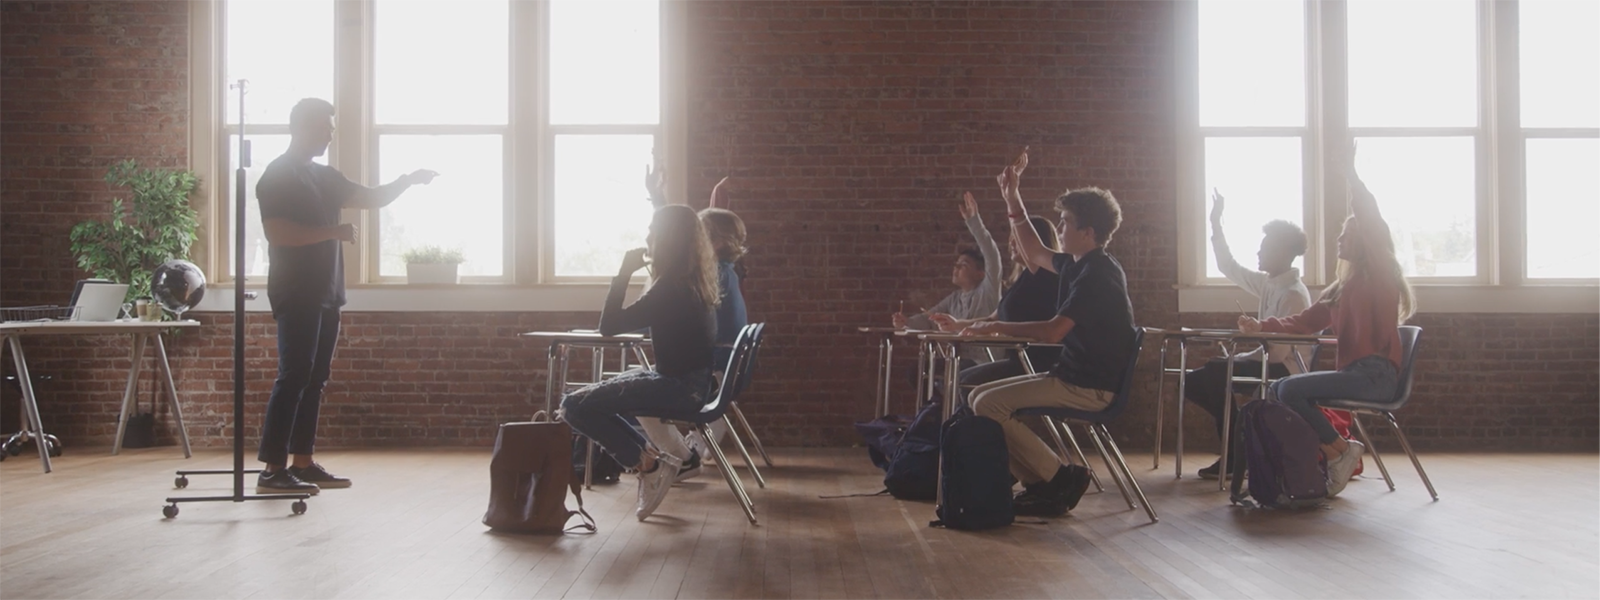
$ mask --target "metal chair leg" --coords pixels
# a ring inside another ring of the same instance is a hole
[[[1103,493],[1105,490],[1096,470],[1090,465],[1085,453],[1082,450],[1067,421],[1063,420],[1058,422],[1061,430],[1065,433],[1071,449],[1076,455],[1078,462],[1088,470],[1097,493]]]
[[[725,413],[723,419],[728,428],[728,434],[739,451],[747,467],[754,477],[759,487],[765,489],[765,483],[764,479],[745,446],[731,420]]]
[[[1121,470],[1128,483],[1132,488],[1144,510],[1152,523],[1158,523],[1159,519],[1153,507],[1148,500],[1141,487],[1131,473],[1123,455],[1104,424],[1091,425],[1091,427],[1098,430],[1110,448],[1117,464],[1112,468]]]
[[[753,503],[744,489],[732,467],[728,462],[718,442],[712,438],[708,426],[698,423],[695,428],[706,439],[713,453],[717,457],[718,468],[735,496],[751,525],[758,524]]]
[[[1387,470],[1375,445],[1371,442],[1370,438],[1361,422],[1359,412],[1351,411],[1352,421],[1356,426],[1358,436],[1367,449],[1372,455],[1390,491],[1396,491],[1392,478]]]
[[[1157,376],[1158,384],[1157,395],[1155,404],[1156,410],[1152,469],[1159,469],[1162,446],[1162,437],[1164,426],[1164,387],[1167,374],[1166,368],[1167,343],[1164,337],[1160,345]]]
[[[1041,415],[1042,420],[1050,431],[1053,440],[1060,456],[1066,459],[1070,465],[1074,460],[1074,457],[1068,451],[1061,435],[1057,429],[1055,420],[1049,416],[1045,415]]]
[[[766,450],[736,402],[730,403],[730,410],[749,435],[752,443],[758,451],[767,467],[774,467],[774,464]]]
[[[1403,448],[1406,452],[1424,483],[1434,501],[1438,501],[1438,495],[1435,489],[1403,432],[1391,412],[1385,411],[1383,415],[1396,434]]]
[[[1090,437],[1096,446],[1114,481],[1118,486],[1127,504],[1129,509],[1136,508],[1134,502],[1123,479],[1123,474],[1118,471],[1104,443],[1092,425],[1089,428]]]

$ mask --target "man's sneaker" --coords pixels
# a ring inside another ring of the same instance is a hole
[[[1327,497],[1331,498],[1336,496],[1345,488],[1361,458],[1364,452],[1365,448],[1361,442],[1349,440],[1347,449],[1334,460],[1329,462],[1327,468],[1328,472]]]
[[[689,459],[684,461],[680,470],[673,482],[678,483],[691,479],[700,475],[702,471],[702,462],[701,455],[698,451],[691,448]]]
[[[1059,499],[1064,503],[1067,510],[1075,509],[1091,482],[1091,477],[1087,468],[1077,465],[1069,465],[1059,468],[1056,476],[1051,483],[1058,486]],[[1060,480],[1059,485],[1056,480]]]
[[[1207,480],[1216,480],[1221,476],[1223,461],[1219,458],[1218,461],[1207,467],[1200,469],[1197,473],[1200,478]],[[1227,475],[1228,479],[1232,479],[1231,466]]]
[[[653,513],[663,500],[682,465],[676,458],[666,454],[658,455],[656,470],[646,473],[642,471],[639,475],[638,499],[636,513],[638,520],[643,521]]]
[[[1049,517],[1057,517],[1066,513],[1068,508],[1057,492],[1049,482],[1042,482],[1029,487],[1013,499],[1013,513],[1018,516]]]
[[[280,469],[270,474],[263,470],[258,477],[256,493],[261,494],[306,494],[315,495],[321,490],[317,485],[302,481],[287,469]]]
[[[714,456],[706,439],[702,436],[698,430],[694,430],[685,435],[685,444],[692,450],[694,454],[704,459],[709,458]]]
[[[347,488],[351,486],[351,479],[336,476],[328,472],[319,464],[313,462],[310,466],[303,468],[291,466],[286,469],[291,475],[304,482],[313,484],[320,488],[326,489],[341,488]]]

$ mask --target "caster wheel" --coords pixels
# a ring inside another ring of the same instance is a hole
[[[162,512],[165,518],[169,519],[174,518],[179,514],[179,510],[176,504],[172,504],[163,507]]]
[[[301,515],[305,513],[307,509],[307,505],[305,501],[301,500],[296,500],[291,506],[292,513],[296,515]]]
[[[175,478],[174,483],[174,487],[181,489],[186,488],[189,482],[187,476],[182,476]]]
[[[13,456],[17,456],[21,454],[21,448],[18,446],[13,446],[6,448],[6,452]]]
[[[61,446],[57,444],[53,444],[48,447],[48,454],[52,457],[59,457],[63,455],[63,450]]]

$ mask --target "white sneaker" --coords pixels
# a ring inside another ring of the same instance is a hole
[[[690,457],[683,463],[673,483],[680,483],[694,478],[698,476],[702,473],[702,458],[698,451],[691,449]]]
[[[1328,464],[1328,490],[1327,497],[1331,498],[1337,496],[1345,488],[1361,458],[1364,452],[1365,448],[1361,442],[1349,440],[1347,449],[1336,459]]]
[[[662,454],[657,458],[658,466],[655,471],[647,473],[640,473],[639,478],[638,499],[636,511],[636,516],[641,522],[649,517],[663,501],[681,466],[679,460],[667,454]]]
[[[685,444],[704,461],[712,459],[714,456],[706,439],[702,436],[698,430],[692,430],[685,437]]]

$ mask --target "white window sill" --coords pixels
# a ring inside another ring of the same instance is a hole
[[[1420,313],[1533,313],[1556,314],[1600,312],[1600,287],[1575,285],[1551,286],[1526,285],[1517,287],[1480,285],[1414,285]],[[1250,309],[1258,304],[1256,299],[1240,288],[1230,285],[1179,288],[1179,313],[1237,313],[1239,309],[1236,303]],[[1321,289],[1313,289],[1311,293],[1313,300],[1320,294]]]
[[[597,312],[601,310],[608,290],[608,284],[597,283],[517,287],[482,285],[434,286],[367,286],[347,289],[345,312]],[[234,308],[233,284],[225,283],[209,286],[206,294],[192,312],[232,312]],[[250,288],[258,293],[255,299],[246,301],[246,312],[271,312],[265,289]],[[635,285],[628,290],[630,299],[637,296],[643,286]]]

